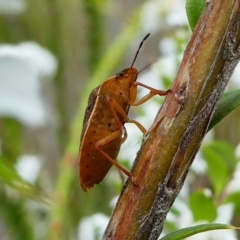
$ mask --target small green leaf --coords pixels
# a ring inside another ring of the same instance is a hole
[[[185,6],[188,19],[190,26],[192,30],[193,31],[198,21],[205,6],[206,2],[206,0],[187,0]]]
[[[230,175],[231,178],[233,171],[235,171],[236,166],[238,162],[238,160],[235,155],[235,150],[233,146],[227,142],[223,141],[213,141],[207,146],[209,146],[216,152],[220,155],[221,155],[227,165],[229,170],[231,170]]]
[[[227,115],[236,108],[240,105],[240,89],[236,89],[238,90],[235,90],[224,93],[223,97],[222,97],[217,105],[217,107],[212,119],[208,128],[208,131],[219,122]]]
[[[235,219],[238,223],[240,220],[240,200],[239,202],[240,196],[240,191],[236,191],[236,192],[231,193],[226,200],[226,203],[232,203],[234,204],[235,218],[237,219]]]
[[[190,204],[190,208],[192,212],[194,219],[194,221],[205,220],[212,222],[217,216],[217,211],[216,207],[213,202],[212,198],[208,197],[202,190],[200,191],[195,192],[190,196],[189,200]]]
[[[5,161],[3,157],[0,157],[0,180],[10,185],[12,185],[14,183],[19,182],[23,183],[22,179],[19,176],[13,166],[14,165],[8,164],[7,165],[7,161]]]
[[[227,162],[223,156],[218,152],[214,149],[213,149],[211,145],[204,145],[203,144],[202,149],[203,156],[207,164],[208,168],[208,175],[210,179],[212,185],[216,194],[220,194],[225,187],[228,181],[230,174],[230,173]]]
[[[187,237],[189,237],[197,234],[200,233],[208,231],[223,229],[238,229],[230,225],[216,223],[212,223],[210,224],[202,224],[186,228],[178,230],[167,235],[161,238],[160,240],[179,240],[184,239]]]
[[[7,164],[5,159],[1,156],[0,157],[0,184],[3,183],[7,186],[12,188],[16,190],[22,197],[27,197],[36,198],[41,201],[46,201],[50,200],[47,198],[49,198],[43,190],[38,186],[33,186],[35,185],[29,183],[20,177],[17,172],[14,168],[14,166],[12,165]]]

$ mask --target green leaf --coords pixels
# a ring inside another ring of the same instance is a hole
[[[217,151],[210,145],[203,145],[202,150],[203,156],[208,166],[208,175],[210,179],[212,185],[216,194],[220,194],[225,187],[228,181],[230,174],[230,173],[226,159]]]
[[[235,219],[238,223],[240,220],[240,200],[239,202],[240,196],[240,191],[236,191],[236,192],[231,193],[226,200],[226,203],[233,203],[234,205],[234,207],[235,215],[234,215],[236,219]]]
[[[205,6],[206,2],[206,0],[187,0],[185,6],[188,19],[190,27],[191,27],[192,31],[193,31],[198,21]]]
[[[202,190],[200,191],[195,192],[190,196],[189,200],[190,204],[190,208],[192,212],[194,219],[194,221],[205,220],[209,221],[210,222],[214,220],[217,216],[217,211],[216,207],[213,202],[212,198],[208,197]]]
[[[165,236],[159,240],[179,240],[184,239],[187,237],[189,237],[197,234],[203,232],[215,230],[224,229],[238,229],[230,225],[216,223],[212,223],[210,224],[202,224],[186,228],[178,230]]]
[[[34,185],[27,182],[19,176],[15,169],[13,165],[11,165],[7,164],[5,159],[1,156],[0,157],[0,184],[3,183],[7,186],[11,187],[11,188],[16,190],[22,197],[28,197],[40,200],[45,202],[49,201],[48,197],[44,191],[38,186],[34,186]]]
[[[227,115],[236,108],[240,105],[240,89],[236,89],[238,90],[235,90],[224,93],[223,97],[222,97],[217,105],[217,107],[212,119],[208,128],[208,131],[219,122]]]
[[[216,152],[220,155],[221,155],[227,165],[229,170],[231,170],[229,178],[230,177],[231,177],[233,172],[235,171],[236,166],[238,162],[238,160],[235,155],[235,150],[233,146],[227,142],[223,141],[212,141],[208,146],[210,147]]]
[[[14,184],[20,185],[24,184],[24,182],[17,173],[13,166],[14,165],[7,164],[3,157],[0,157],[0,180],[11,186],[16,185]]]

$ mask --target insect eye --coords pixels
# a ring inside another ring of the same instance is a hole
[[[118,72],[116,75],[117,78],[125,76],[124,75],[124,71],[120,71],[122,72]]]

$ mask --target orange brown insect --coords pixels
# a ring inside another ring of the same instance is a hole
[[[119,73],[103,82],[103,84],[93,89],[89,97],[88,104],[85,113],[79,151],[79,171],[80,183],[84,191],[87,191],[88,189],[101,182],[108,172],[112,165],[114,165],[120,170],[125,173],[128,177],[132,177],[132,174],[117,162],[116,158],[119,152],[121,144],[127,139],[127,133],[124,124],[128,122],[133,123],[141,130],[143,134],[147,131],[145,129],[141,124],[134,120],[127,117],[130,106],[136,106],[142,104],[153,96],[157,94],[161,96],[166,95],[168,91],[157,90],[141,83],[136,82],[139,71],[133,67],[134,64],[140,49],[150,33],[141,42],[135,56],[130,68],[125,69]],[[135,103],[137,93],[137,84],[150,90],[149,94]]]

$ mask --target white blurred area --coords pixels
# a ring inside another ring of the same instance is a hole
[[[86,217],[82,219],[79,225],[78,232],[79,232],[78,239],[79,240],[87,240],[85,239],[92,240],[98,240],[102,239],[103,234],[106,227],[108,223],[109,219],[109,217],[103,214],[99,213],[98,213],[88,217]]]
[[[17,164],[16,165],[16,169],[18,172],[21,178],[30,183],[34,185],[37,180],[37,179],[41,166],[41,159],[38,158],[40,157],[33,155],[22,155],[18,160]]]
[[[55,169],[52,167],[57,158],[56,155],[58,154],[57,147],[53,140],[54,136],[54,122],[56,122],[56,116],[53,105],[53,98],[49,90],[51,87],[51,82],[56,74],[58,63],[56,58],[51,52],[34,42],[24,42],[16,45],[4,44],[0,45],[0,118],[8,117],[17,120],[23,126],[25,139],[28,145],[28,147],[22,156],[19,157],[16,168],[20,176],[33,184],[39,172],[40,168],[44,161],[49,166],[50,172],[49,176],[55,176]],[[36,151],[31,150],[36,148]]]
[[[0,0],[0,13],[7,14],[18,14],[22,12],[26,9],[26,4],[25,0]]]
[[[41,80],[46,79],[51,80],[56,73],[57,65],[57,60],[50,52],[34,42],[27,42],[17,45],[0,45],[0,116],[5,116],[15,118],[20,121],[23,125],[36,127],[37,126],[44,126],[46,123],[46,108],[43,97],[41,84]]]

